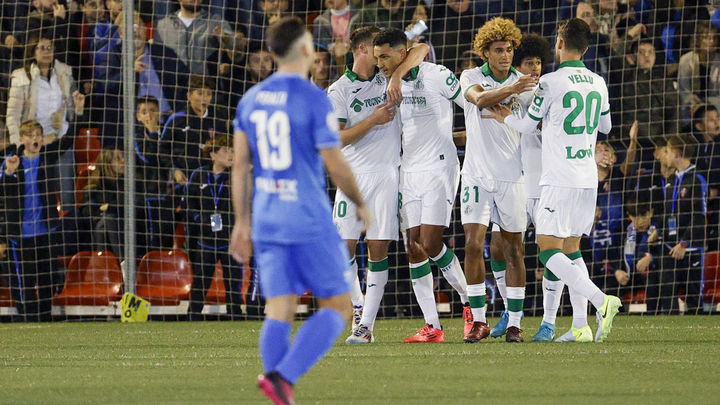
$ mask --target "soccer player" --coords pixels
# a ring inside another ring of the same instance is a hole
[[[355,252],[362,225],[355,215],[356,207],[341,190],[336,193],[333,214],[333,220],[346,243],[351,257],[350,264],[355,276],[351,296],[354,312],[353,317],[354,325],[352,334],[346,339],[347,343],[365,343],[373,341],[372,330],[388,277],[388,247],[391,240],[398,240],[398,216],[397,203],[399,175],[401,131],[399,120],[395,118],[396,106],[387,101],[386,92],[389,79],[377,71],[373,48],[373,39],[380,30],[376,27],[361,27],[351,33],[350,42],[354,60],[352,69],[347,68],[344,75],[329,87],[328,95],[334,106],[336,116],[339,122],[343,152],[352,170],[362,194],[376,220],[365,234],[369,253],[367,291],[363,306],[363,296],[357,276],[357,267]],[[425,44],[418,44],[409,51],[406,59],[392,75],[402,77],[413,67],[421,63],[430,47]]]
[[[598,131],[607,133],[611,128],[608,93],[604,79],[587,69],[581,60],[588,47],[590,28],[584,21],[574,18],[559,25],[555,49],[555,59],[560,63],[557,70],[541,77],[532,102],[524,118],[515,117],[509,108],[499,105],[491,109],[493,116],[498,120],[523,133],[531,133],[542,119],[542,173],[540,181],[540,199],[536,214],[538,242],[541,261],[551,273],[591,302],[597,309],[598,328],[594,341],[603,342],[610,333],[613,320],[622,305],[618,297],[606,295],[590,280],[587,269],[579,250],[581,236],[591,231],[594,220],[597,192],[597,167],[594,157],[594,150]]]
[[[526,229],[526,195],[520,149],[520,133],[505,124],[496,122],[482,110],[497,104],[509,106],[515,114],[522,116],[522,112],[528,105],[537,81],[537,75],[523,75],[512,66],[514,51],[521,43],[522,33],[511,20],[498,17],[487,22],[477,31],[473,48],[486,62],[481,66],[462,72],[460,81],[465,99],[465,116],[467,136],[466,155],[462,171],[461,210],[466,239],[465,269],[468,282],[468,291],[474,323],[471,330],[465,336],[465,342],[477,342],[487,337],[490,333],[485,314],[485,267],[483,254],[487,229],[490,222],[498,224],[503,242],[502,254],[507,260],[507,308],[509,312],[506,342],[522,342],[520,323],[525,293],[525,276],[523,234]]]
[[[259,347],[265,374],[258,377],[258,385],[264,394],[276,404],[294,404],[293,385],[327,352],[344,329],[351,312],[349,292],[351,275],[348,266],[347,249],[331,220],[331,210],[327,200],[323,161],[332,180],[357,206],[356,215],[367,225],[369,221],[369,213],[341,151],[336,119],[330,102],[324,92],[306,79],[314,57],[312,37],[298,17],[280,19],[268,29],[268,44],[278,63],[278,71],[248,91],[239,103],[234,122],[235,131],[232,188],[236,217],[230,249],[237,261],[246,262],[253,247],[263,293],[266,298],[266,316],[260,335]],[[290,334],[298,296],[308,289],[318,298],[320,309],[301,326],[290,344]],[[251,165],[254,182],[252,209],[252,238],[250,221],[248,176]]]
[[[454,253],[442,242],[443,230],[449,225],[457,189],[459,166],[457,151],[452,139],[452,102],[460,103],[460,85],[454,74],[443,66],[423,62],[402,79],[400,112],[403,134],[400,179],[400,200],[401,228],[407,231],[406,243],[414,292],[427,324],[414,335],[405,339],[405,343],[424,342],[444,342],[444,335],[436,308],[433,289],[433,278],[428,257],[437,265],[447,280],[459,294],[465,308],[463,318],[470,318],[465,278],[459,262]],[[406,37],[403,31],[396,29],[385,29],[374,38],[374,52],[380,72],[390,78],[407,55]]]

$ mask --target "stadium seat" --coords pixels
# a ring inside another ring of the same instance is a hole
[[[216,265],[214,276],[206,296],[205,300],[205,304],[212,305],[218,305],[226,303],[226,290],[224,285],[223,270],[222,265],[219,260]]]
[[[5,277],[0,277],[0,307],[14,307],[15,305],[11,293],[9,286],[6,283]]]
[[[182,249],[186,240],[186,236],[185,225],[181,223],[176,226],[173,242],[173,249]]]
[[[102,148],[102,145],[98,137],[98,128],[84,128],[86,129],[81,129],[74,143],[76,167],[77,167],[79,173],[84,168],[94,169],[95,162]]]
[[[119,301],[122,294],[122,273],[119,261],[111,251],[82,251],[73,256],[68,267],[64,286],[62,291],[54,297],[53,304],[60,306],[74,305],[95,306],[107,306],[112,301]]]
[[[705,254],[704,263],[704,277],[705,281],[704,294],[704,303],[716,303],[720,302],[720,251],[712,251]]]
[[[153,305],[175,306],[179,305],[181,300],[187,300],[191,289],[193,272],[188,256],[181,250],[174,249],[169,251],[151,251],[142,258],[137,273],[136,290],[138,295],[148,300]]]

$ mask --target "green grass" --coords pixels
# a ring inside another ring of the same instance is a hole
[[[448,343],[411,345],[399,342],[422,324],[420,320],[379,321],[376,327],[377,343],[353,347],[340,342],[296,387],[296,396],[300,404],[389,403],[470,404],[498,402],[503,403],[619,403],[715,402],[720,395],[720,317],[630,317],[618,317],[612,334],[605,344],[507,344],[499,340],[470,345],[461,343],[461,320],[444,320]],[[260,322],[237,322],[175,323],[152,322],[144,324],[99,323],[0,324],[0,403],[244,403],[266,403],[254,384],[261,367],[256,346]],[[528,318],[523,321],[528,342],[541,320]],[[569,326],[569,319],[560,319],[558,332],[563,333]]]

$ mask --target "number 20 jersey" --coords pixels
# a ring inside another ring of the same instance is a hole
[[[256,241],[283,243],[295,243],[312,241],[337,232],[332,222],[331,206],[326,190],[325,172],[320,150],[340,146],[337,121],[333,112],[333,107],[324,91],[299,75],[287,73],[275,73],[248,91],[239,103],[233,123],[235,129],[245,132],[252,158],[254,184],[252,206],[252,238]]]
[[[604,126],[610,126],[608,89],[602,77],[587,69],[581,61],[569,61],[559,65],[557,70],[541,77],[534,96],[527,113],[529,117],[537,121],[542,120],[542,174],[539,185],[547,185],[574,188],[597,188],[597,168],[594,156],[598,129]]]

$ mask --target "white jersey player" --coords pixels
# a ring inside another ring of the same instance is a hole
[[[482,66],[464,71],[460,80],[465,97],[466,153],[462,174],[461,201],[462,220],[466,236],[466,257],[465,268],[474,323],[465,337],[465,342],[477,342],[491,334],[485,318],[485,271],[483,254],[486,234],[490,222],[500,225],[503,242],[503,252],[507,262],[507,293],[509,315],[504,318],[508,321],[506,342],[522,342],[520,326],[525,292],[525,269],[523,257],[523,235],[526,228],[526,195],[520,149],[521,135],[518,131],[494,120],[484,110],[497,104],[508,106],[518,117],[522,117],[528,105],[537,81],[537,76],[525,76],[512,66],[514,51],[520,44],[522,34],[511,20],[503,18],[494,18],[486,23],[478,30],[474,44],[475,50],[487,62]],[[506,331],[503,325],[501,336]]]
[[[386,92],[389,79],[376,71],[372,42],[379,29],[375,27],[361,27],[352,32],[350,39],[354,60],[352,69],[347,68],[345,74],[328,88],[328,96],[333,104],[340,127],[340,135],[343,146],[342,150],[355,177],[363,197],[375,220],[365,233],[369,254],[366,296],[364,300],[357,275],[355,255],[357,241],[361,235],[362,227],[356,216],[356,207],[340,189],[336,193],[333,214],[333,220],[348,247],[355,276],[351,297],[355,311],[353,332],[347,341],[351,343],[364,343],[373,341],[372,330],[388,276],[388,242],[398,239],[398,195],[401,131],[399,120],[395,115],[397,107],[387,102]],[[408,56],[395,72],[401,76],[422,61],[429,49],[426,44],[420,44],[409,51]]]
[[[580,59],[588,48],[590,29],[585,21],[575,18],[559,26],[554,59],[560,62],[557,71],[542,76],[527,114],[521,119],[512,115],[507,107],[498,106],[493,109],[494,117],[521,132],[531,132],[542,120],[542,173],[540,181],[540,198],[536,213],[536,224],[541,261],[549,271],[578,293],[590,300],[597,310],[598,326],[594,341],[603,342],[610,332],[613,320],[622,305],[618,297],[606,295],[591,281],[579,250],[580,238],[590,233],[594,220],[597,190],[597,168],[594,156],[594,150],[598,131],[606,133],[611,129],[611,124],[607,86],[601,77],[587,69]]]
[[[444,245],[442,238],[443,231],[449,225],[453,206],[457,191],[459,168],[457,153],[452,136],[453,101],[459,103],[460,85],[454,74],[445,67],[429,63],[424,63],[413,69],[402,80],[402,102],[400,106],[400,114],[403,134],[400,179],[400,198],[401,228],[407,231],[406,241],[414,292],[425,317],[426,325],[404,342],[443,342],[444,336],[435,305],[432,273],[428,257],[436,263],[447,280],[459,293],[463,304],[467,303],[466,284],[460,263],[451,250]],[[387,76],[392,74],[405,56],[407,39],[403,31],[395,29],[387,29],[380,32],[374,40],[374,51],[380,71]],[[463,315],[470,315],[468,305]]]

